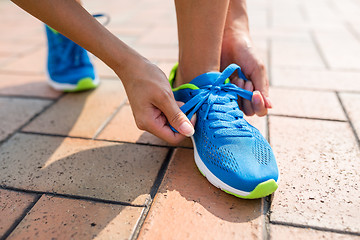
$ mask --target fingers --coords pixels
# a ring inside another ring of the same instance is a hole
[[[161,117],[162,119],[160,121],[154,122],[149,123],[147,127],[148,127],[147,131],[148,131],[160,138],[173,145],[175,145],[179,143],[185,139],[186,137],[180,133],[176,133],[171,129],[167,123],[167,121],[166,117],[162,114],[161,113]]]
[[[261,116],[265,116],[267,113],[267,107],[266,109],[265,104],[263,96],[259,91],[254,91],[253,94],[252,101],[252,105],[253,111],[254,111],[256,115]]]
[[[156,107],[158,107],[164,114],[168,121],[170,125],[183,135],[189,137],[193,135],[195,131],[193,126],[186,116],[180,109],[173,96],[172,92],[168,93],[164,92],[165,96],[162,97],[160,102],[158,102]]]
[[[253,108],[252,106],[252,102],[248,101],[250,100],[242,99],[242,108],[244,112],[247,116],[251,116],[255,113]],[[254,89],[253,85],[251,81],[246,81],[244,85],[244,89],[252,92]]]
[[[249,77],[252,81],[243,82],[245,81],[236,77],[232,78],[232,82],[239,87],[249,91],[253,91],[253,97],[251,102],[245,99],[241,99],[239,104],[246,115],[251,116],[255,114],[259,116],[263,116],[267,114],[267,108],[271,108],[272,106],[270,99],[268,96],[268,90],[269,86],[265,68],[264,67],[261,62],[257,62],[257,66],[252,72]]]
[[[236,78],[235,76],[232,80],[231,79],[232,83],[241,88],[244,89],[245,81],[242,79],[236,76]]]
[[[254,69],[250,76],[250,77],[253,82],[254,88],[260,92],[263,98],[265,108],[272,108],[271,99],[270,101],[269,94],[269,82],[268,78],[264,64],[260,61],[258,61],[257,65]]]

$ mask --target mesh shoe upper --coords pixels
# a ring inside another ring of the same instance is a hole
[[[238,95],[251,100],[252,93],[239,88],[226,80],[236,68],[240,73],[240,68],[234,64],[230,67],[222,73],[207,73],[199,76],[189,83],[190,88],[181,88],[174,91],[175,100],[187,103],[181,109],[191,118],[191,114],[197,113],[197,120],[195,128],[194,140],[198,154],[208,169],[218,178],[223,182],[232,187],[242,191],[250,192],[259,184],[270,179],[278,180],[278,170],[275,158],[271,148],[266,140],[257,129],[248,123],[243,117],[243,113],[239,108],[237,102]]]
[[[95,79],[95,75],[94,68],[89,58],[87,51],[72,41],[61,34],[50,28],[46,25],[46,29],[48,44],[48,53],[47,68],[50,78],[54,81],[60,83],[72,84],[76,84],[80,79],[87,78]]]

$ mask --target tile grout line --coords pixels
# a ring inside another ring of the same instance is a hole
[[[34,76],[44,75],[46,73],[42,72],[25,71],[21,71],[9,70],[0,69],[0,74],[13,75],[18,75],[25,76],[29,75]],[[1,68],[7,67],[5,66],[7,65],[2,65],[2,66]]]
[[[166,157],[159,171],[155,181],[151,189],[150,193],[150,197],[142,214],[137,224],[131,237],[129,239],[134,240],[138,239],[141,230],[144,224],[154,200],[154,199],[163,180],[167,170],[170,162],[174,155],[175,148],[170,148]]]
[[[98,198],[83,196],[74,195],[50,192],[46,192],[33,190],[29,190],[12,187],[4,186],[5,185],[0,185],[0,189],[8,190],[25,193],[36,194],[43,194],[56,197],[78,200],[87,201],[99,203],[110,204],[126,206],[135,207],[145,207],[145,205],[138,205],[120,201],[111,200],[107,200]]]
[[[326,69],[325,69],[322,67],[302,67],[296,66],[280,65],[276,65],[274,68],[278,69],[287,70],[307,71],[312,72],[325,72],[323,71],[330,72],[340,72],[338,71],[345,73],[356,73],[356,74],[360,73],[360,70],[356,68],[347,68],[337,67]]]
[[[348,120],[331,119],[322,118],[312,117],[308,117],[298,116],[282,114],[277,114],[269,113],[268,116],[282,117],[291,118],[301,119],[314,120],[326,121],[335,122],[347,122]]]
[[[271,200],[271,194],[270,196],[266,196],[266,197],[262,199],[263,205],[263,217],[264,215],[263,224],[264,224],[263,231],[263,240],[268,240],[271,238],[270,233],[270,223],[269,225],[270,220],[270,216]],[[271,142],[270,139],[270,121],[269,116],[266,116],[266,137],[270,145]]]
[[[345,115],[354,135],[355,138],[360,149],[360,139],[356,131],[355,127],[352,122],[345,107],[341,98],[339,92],[335,91],[337,92],[335,92],[339,102]]]
[[[19,218],[15,220],[15,221],[11,226],[5,233],[3,236],[0,236],[0,240],[4,240],[8,238],[10,235],[17,227],[23,220],[26,216],[36,204],[39,200],[41,198],[42,194],[38,194],[35,199],[23,212]]]
[[[126,103],[127,102],[127,98],[125,98],[121,104],[120,104],[118,108],[116,108],[112,114],[102,123],[95,133],[91,139],[94,140],[99,136],[99,135],[105,128],[113,119],[117,114],[123,107]]]
[[[278,85],[272,86],[272,88],[281,89],[287,89],[291,90],[295,88],[295,90],[308,91],[326,92],[333,92],[337,90],[335,89],[329,89],[311,88],[295,86]],[[354,93],[359,94],[360,92],[360,91],[354,90],[341,90],[341,92],[348,93]]]
[[[331,70],[330,65],[326,59],[326,58],[323,51],[322,51],[319,43],[315,36],[314,31],[312,30],[309,31],[311,39],[314,44],[317,51],[319,55],[327,70]]]
[[[88,137],[72,136],[58,134],[46,133],[37,132],[25,131],[21,131],[18,133],[25,134],[43,136],[55,137],[68,138],[77,139],[88,140],[104,142],[117,143],[131,144],[135,145],[146,146],[154,147],[167,148],[171,148],[171,146],[167,145],[162,145],[147,143],[135,142],[131,142],[115,140],[103,139],[99,138],[97,139],[93,139]],[[176,146],[177,148],[188,149],[193,149],[192,147],[180,146]]]
[[[360,233],[356,232],[345,231],[341,230],[333,229],[322,227],[307,225],[302,224],[290,223],[279,221],[270,221],[270,224],[274,225],[278,225],[292,227],[306,229],[310,229],[319,231],[336,233],[343,234],[351,235],[356,236],[360,236]]]
[[[352,25],[348,22],[347,22],[344,24],[346,28],[354,37],[357,41],[360,41],[360,34],[358,33],[357,32]]]
[[[4,139],[0,141],[0,146],[2,145],[10,139],[11,137],[20,132],[22,132],[22,129],[26,126],[32,121],[43,113],[57,102],[64,96],[65,96],[65,94],[61,94],[57,99],[52,100],[52,102],[48,105],[44,107],[41,111],[37,113],[26,122],[18,128],[8,136]]]
[[[16,95],[11,95],[1,94],[0,92],[0,98],[12,98],[28,100],[28,99],[37,100],[45,100],[54,101],[58,99],[56,98],[46,97],[32,96]]]
[[[300,4],[302,3],[301,1],[300,3],[298,6],[300,14],[305,22],[309,22],[310,20],[309,16],[304,6],[305,5]]]

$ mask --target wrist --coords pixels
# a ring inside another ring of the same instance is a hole
[[[224,31],[226,36],[227,33],[231,34],[232,33],[236,34],[249,35],[249,23],[247,11],[246,0],[231,0],[230,2],[229,9],[227,17]]]

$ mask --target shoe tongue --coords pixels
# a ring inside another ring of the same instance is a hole
[[[199,87],[200,89],[202,86],[209,85],[213,85],[218,78],[221,74],[222,73],[216,72],[207,72],[209,73],[205,73],[193,79],[190,83],[195,85]]]

